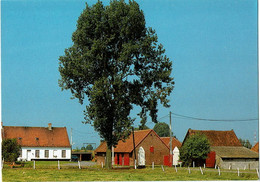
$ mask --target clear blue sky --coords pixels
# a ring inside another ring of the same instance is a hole
[[[158,118],[165,117],[159,121],[168,123],[170,119],[166,115],[171,111],[179,114],[202,118],[221,119],[239,119],[258,118],[257,25],[257,0],[195,0],[191,1],[181,0],[138,0],[140,7],[144,12],[146,18],[147,26],[155,29],[161,42],[165,47],[167,56],[173,61],[173,74],[176,83],[175,88],[170,98],[171,108],[159,107]],[[85,1],[77,0],[67,0],[63,1],[57,0],[5,0],[1,2],[2,44],[2,119],[5,126],[46,126],[50,122],[57,127],[66,126],[70,136],[70,129],[73,128],[73,135],[74,147],[81,147],[83,143],[99,143],[100,139],[98,135],[90,125],[82,124],[84,107],[79,104],[77,100],[70,100],[71,95],[69,91],[61,91],[58,85],[59,74],[58,69],[58,57],[64,54],[64,50],[72,45],[71,36],[75,30],[77,19],[85,7]],[[253,143],[255,131],[258,139],[258,121],[230,122],[196,121],[198,120],[183,119],[173,116],[173,132],[181,142],[189,128],[208,130],[234,130],[239,138],[248,139]],[[132,113],[133,118],[137,115],[136,108]],[[97,1],[87,1],[90,6]],[[154,124],[149,121],[148,126],[152,128]],[[137,119],[135,125],[139,124]]]

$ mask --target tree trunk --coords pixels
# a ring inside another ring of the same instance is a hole
[[[112,154],[111,156],[112,152],[111,153],[112,149],[112,146],[107,146],[106,154],[106,158],[105,165],[106,169],[112,169]]]

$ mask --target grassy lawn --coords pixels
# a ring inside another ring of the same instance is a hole
[[[174,168],[165,167],[165,171],[162,171],[162,167],[158,166],[153,170],[151,167],[149,167],[142,169],[117,169],[109,170],[103,169],[97,166],[89,168],[82,169],[72,168],[61,168],[59,171],[55,166],[58,162],[47,162],[42,164],[42,166],[36,169],[26,168],[17,168],[11,169],[6,167],[2,170],[3,176],[3,181],[171,181],[194,180],[198,181],[203,180],[257,180],[258,178],[256,173],[254,170],[248,171],[241,171],[239,177],[236,171],[231,171],[227,170],[226,172],[222,171],[220,177],[217,170],[211,169],[204,169],[204,173],[203,176],[198,168],[191,169],[191,174],[189,174],[187,168],[179,168],[177,173]],[[42,167],[49,164],[53,164],[46,168]],[[64,164],[67,162],[61,162]]]

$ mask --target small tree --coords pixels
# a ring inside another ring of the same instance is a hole
[[[192,161],[195,161],[196,164],[201,164],[207,157],[207,155],[210,151],[210,144],[206,136],[202,134],[198,133],[195,134],[190,136],[189,136],[183,145],[180,150],[180,160],[182,160],[185,166],[189,165],[189,167],[192,163]]]
[[[170,136],[169,125],[163,122],[159,122],[161,123],[156,123],[153,129],[160,137],[168,137]]]
[[[83,146],[82,148],[81,146],[81,150],[85,150],[87,149]]]
[[[2,154],[5,161],[11,162],[15,162],[19,156],[21,148],[22,147],[18,144],[16,139],[4,139],[2,142]]]
[[[93,146],[90,144],[86,146],[86,150],[93,150]]]

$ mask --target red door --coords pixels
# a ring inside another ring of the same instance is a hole
[[[214,151],[210,151],[212,152],[208,153],[208,156],[206,160],[206,167],[213,167],[211,168],[215,167],[215,163],[216,153]]]
[[[172,166],[172,156],[170,155],[165,155],[164,158],[164,165],[166,166],[170,166],[168,167]]]
[[[118,163],[118,155],[116,153],[115,155],[114,162],[116,166]]]
[[[119,165],[122,165],[122,154],[119,154]]]
[[[124,164],[125,166],[129,166],[129,154],[127,153],[125,154],[124,155]]]

